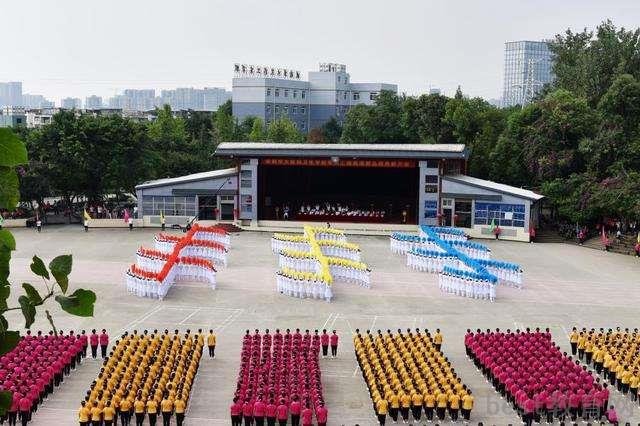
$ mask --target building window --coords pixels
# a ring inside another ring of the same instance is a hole
[[[494,203],[476,202],[474,212],[474,225],[489,225],[493,222],[498,226],[502,226],[525,227],[525,204],[510,204]]]
[[[437,200],[425,200],[424,205],[424,218],[436,218],[437,216]]]
[[[378,96],[378,93],[376,92],[371,92],[370,95],[370,100],[376,100]]]
[[[291,111],[292,114],[296,114],[297,112],[297,108],[296,106],[292,106]]]
[[[279,89],[277,87],[275,90],[275,97],[279,97],[280,93]]]
[[[272,105],[268,104],[266,106],[266,111],[269,112],[271,111],[271,106]]]
[[[162,213],[167,216],[195,216],[196,212],[196,196],[190,197],[158,196],[143,196],[143,205],[142,203],[143,214],[149,216],[158,216]]]
[[[290,90],[286,89],[284,91],[284,97],[288,97],[289,91]]]
[[[304,99],[306,98],[306,92],[304,89],[301,93],[301,98]]]
[[[275,112],[276,114],[279,113],[280,110],[279,105],[276,105],[275,108]]]
[[[461,200],[455,199],[455,215],[457,216],[455,224],[458,227],[471,228],[471,224],[472,200]]]
[[[292,95],[294,99],[297,98],[297,90],[293,90]]]
[[[360,99],[360,93],[358,92],[353,92],[353,100],[356,101]]]
[[[302,131],[306,130],[306,126],[305,123],[302,123],[301,126],[301,130],[304,130]]]
[[[271,88],[267,88],[266,91],[266,96],[271,96]]]
[[[346,100],[347,98],[348,93],[346,92],[347,91],[343,92],[343,100]]]
[[[306,110],[305,106],[301,106],[300,109],[301,114],[305,114],[305,110]]]
[[[284,105],[286,106],[283,106],[283,110],[284,114],[287,114],[288,112],[288,106]]]
[[[337,79],[338,83],[342,82],[341,81],[341,76],[338,76]]]

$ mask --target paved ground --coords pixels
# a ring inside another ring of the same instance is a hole
[[[561,244],[529,244],[510,242],[489,242],[494,258],[519,263],[524,267],[526,290],[499,288],[498,301],[494,304],[440,294],[434,276],[406,269],[403,258],[390,254],[387,237],[353,237],[349,240],[361,244],[365,260],[373,270],[371,291],[340,283],[335,286],[335,302],[292,299],[275,293],[276,256],[270,253],[269,234],[245,232],[233,237],[228,267],[218,273],[218,289],[214,291],[196,284],[174,287],[164,302],[137,298],[128,294],[122,284],[122,273],[135,258],[135,249],[141,245],[152,247],[152,230],[95,230],[85,234],[80,227],[49,227],[40,234],[26,229],[15,230],[18,248],[12,261],[12,283],[38,282],[29,270],[30,257],[35,253],[47,259],[63,253],[73,253],[74,259],[71,287],[81,286],[94,289],[99,297],[94,319],[72,318],[54,308],[54,315],[63,330],[105,328],[115,335],[125,330],[150,328],[215,329],[219,335],[216,360],[204,358],[193,392],[186,425],[228,425],[228,407],[235,385],[242,335],[245,329],[284,328],[337,329],[342,337],[339,359],[322,361],[323,378],[331,425],[374,425],[373,411],[355,361],[350,336],[354,329],[378,329],[416,327],[442,329],[445,339],[443,348],[464,380],[474,391],[477,398],[472,420],[497,425],[518,424],[518,419],[465,357],[462,337],[467,328],[551,327],[555,340],[568,349],[567,332],[574,325],[590,327],[639,327],[638,310],[640,297],[637,259]],[[33,425],[74,425],[78,405],[98,369],[97,362],[88,361],[66,381],[35,415]],[[634,408],[619,394],[613,391],[613,399],[623,420],[640,421],[640,409]],[[40,320],[32,328],[48,329],[47,324]],[[22,323],[17,313],[9,318],[13,324]]]

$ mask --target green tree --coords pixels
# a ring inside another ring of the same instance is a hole
[[[48,269],[40,258],[34,255],[31,265],[32,272],[43,279],[43,285],[22,284],[23,294],[18,297],[16,306],[9,306],[8,301],[12,290],[18,289],[9,282],[11,252],[16,249],[16,243],[12,234],[7,229],[0,229],[0,356],[10,352],[18,345],[20,338],[19,332],[11,329],[7,316],[11,311],[21,311],[25,321],[25,328],[30,328],[34,322],[39,308],[52,298],[57,302],[64,311],[76,316],[93,316],[94,304],[97,298],[91,290],[78,289],[69,294],[69,276],[72,266],[72,259],[70,255],[58,256],[51,261]],[[0,129],[0,200],[0,209],[14,209],[19,199],[18,178],[15,168],[27,164],[27,151],[23,142],[9,129]],[[4,417],[11,404],[12,392],[4,390],[0,392],[0,416]],[[46,307],[45,315],[57,336],[57,330],[50,312]]]
[[[339,143],[343,131],[342,127],[334,115],[326,123],[324,123],[321,129],[324,143]]]
[[[266,138],[264,121],[260,118],[256,117],[253,121],[251,131],[249,132],[248,139],[249,141],[256,142],[264,141]]]
[[[297,129],[292,121],[287,118],[281,118],[273,121],[269,126],[267,132],[267,139],[269,142],[282,143],[302,143],[305,139],[304,135],[299,131]]]
[[[452,128],[449,123],[444,121],[445,113],[445,107],[450,99],[440,94],[430,94],[417,97],[409,97],[404,100],[403,104],[402,125],[403,131],[407,140],[412,143],[452,143],[455,141],[453,135]]]

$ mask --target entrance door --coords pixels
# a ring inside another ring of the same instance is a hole
[[[198,209],[198,219],[203,220],[218,220],[215,216],[215,210],[217,207],[217,196],[199,196],[198,199],[199,208]]]
[[[230,203],[221,203],[221,220],[224,221],[232,221],[234,218],[234,204]]]
[[[444,198],[442,200],[442,207],[443,205],[442,214],[443,214],[442,219],[441,226],[453,226],[453,200]]]

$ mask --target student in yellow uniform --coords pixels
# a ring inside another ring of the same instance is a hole
[[[91,408],[91,425],[94,426],[101,426],[102,420],[102,411],[99,407],[97,401],[94,401],[93,406],[93,408]]]
[[[429,392],[425,392],[423,395],[423,399],[426,417],[430,423],[433,419],[436,401],[435,395],[433,393]]]
[[[380,426],[384,426],[386,421],[386,416],[388,412],[388,402],[385,398],[380,398],[376,403],[376,410],[377,416]]]
[[[452,422],[456,422],[458,418],[458,416],[460,405],[460,396],[456,393],[455,392],[450,394],[448,399],[449,409],[449,414],[452,421]]]
[[[81,408],[79,409],[78,418],[80,426],[88,426],[91,414],[91,411],[89,407],[87,407],[86,402],[82,400],[81,404]]]
[[[182,426],[184,420],[186,408],[186,404],[183,398],[181,393],[179,393],[174,401],[174,409],[176,417],[176,425],[178,426]]]
[[[440,329],[436,329],[436,332],[434,336],[434,342],[436,351],[440,351],[441,350],[441,346],[443,341],[443,337],[440,331]]]
[[[572,331],[570,335],[570,341],[572,354],[574,357],[577,353],[577,349],[579,337],[579,334],[576,327],[573,327]]]
[[[399,397],[396,393],[392,393],[389,400],[390,406],[391,407],[389,413],[391,417],[394,422],[397,422],[399,409],[400,405],[400,401]]]
[[[161,408],[163,420],[163,426],[170,426],[171,419],[173,412],[173,402],[169,398],[169,393],[165,391],[164,397],[161,402]]]
[[[108,400],[105,406],[102,411],[103,411],[103,414],[104,426],[112,426],[114,422],[116,414],[116,411],[114,405],[112,401]]]
[[[144,421],[146,405],[143,399],[142,395],[142,391],[138,391],[138,394],[133,404],[134,411],[136,423],[136,426],[142,426]]]
[[[120,403],[120,411],[121,421],[122,425],[129,425],[131,420],[132,401],[128,398],[124,398]]]
[[[586,345],[587,337],[585,333],[586,332],[580,332],[578,339],[578,343],[577,347],[578,351],[578,356],[580,360],[583,360],[584,358],[585,349]]]
[[[448,396],[441,387],[440,392],[436,394],[436,413],[439,420],[442,421],[445,419],[446,410],[448,405]]]
[[[463,419],[467,422],[467,424],[470,419],[470,414],[474,404],[474,396],[473,398],[472,393],[469,389],[466,394],[462,399],[462,410]]]
[[[147,401],[146,405],[146,409],[149,420],[149,422],[150,426],[154,426],[156,425],[157,413],[158,404],[157,403],[154,399],[150,398]]]
[[[411,406],[412,416],[415,421],[418,422],[420,421],[422,411],[423,399],[422,395],[414,391],[411,395]]]
[[[402,418],[405,423],[408,421],[410,408],[411,406],[411,396],[403,392],[400,395],[400,410]]]
[[[210,330],[209,334],[207,337],[207,344],[210,358],[214,358],[215,356],[216,336],[213,332],[213,330]]]

